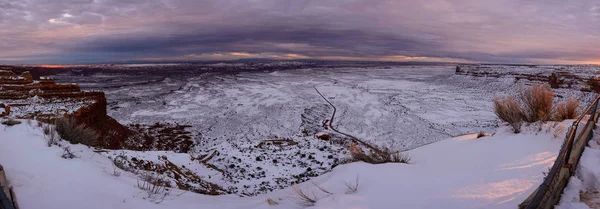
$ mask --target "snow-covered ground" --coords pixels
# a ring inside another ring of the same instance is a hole
[[[347,147],[316,139],[314,134],[325,130],[322,126],[323,121],[330,119],[333,110],[315,91],[314,86],[338,108],[333,126],[342,131],[358,137],[365,141],[400,151],[408,150],[455,136],[483,131],[492,133],[498,126],[498,121],[493,112],[492,100],[494,95],[515,94],[521,86],[531,84],[527,80],[508,77],[474,77],[454,74],[455,66],[401,66],[317,68],[223,73],[212,71],[170,71],[164,68],[159,71],[133,70],[110,71],[84,76],[75,76],[67,74],[56,76],[58,82],[77,82],[84,90],[100,90],[106,93],[109,105],[109,114],[123,124],[132,123],[153,124],[157,122],[167,122],[192,125],[193,138],[197,143],[193,150],[199,154],[219,153],[210,163],[228,173],[229,178],[212,180],[238,194],[256,194],[282,188],[330,171],[338,160],[347,156]],[[299,144],[289,147],[257,147],[262,140],[289,139]],[[576,91],[557,88],[556,93],[564,99],[571,95],[585,100],[588,96]]]
[[[176,72],[169,76],[149,74],[130,76],[119,74],[99,74],[83,77],[63,75],[57,77],[57,82],[77,82],[84,90],[101,90],[106,93],[109,103],[109,115],[123,123],[137,123],[152,124],[165,121],[190,124],[201,136],[206,149],[234,138],[235,143],[257,142],[268,138],[298,138],[304,127],[303,116],[310,112],[322,115],[321,120],[329,119],[332,111],[312,87],[315,86],[339,108],[335,124],[340,130],[377,144],[386,144],[400,150],[410,149],[456,135],[491,130],[497,126],[496,118],[491,111],[491,93],[501,91],[514,84],[514,80],[500,79],[478,82],[488,88],[465,87],[462,80],[451,79],[455,69],[451,66],[402,66],[389,68],[326,68],[302,69],[267,72],[244,72],[233,74],[206,73],[184,74]]]
[[[591,209],[600,208],[600,135],[599,130],[597,127],[594,131],[594,137],[590,141],[583,152],[574,177],[571,177],[567,186],[564,191],[560,201],[556,208],[559,209]]]
[[[12,105],[10,111],[12,117],[22,118],[33,117],[34,114],[38,115],[51,114],[71,114],[83,107],[95,102],[95,100],[81,99],[52,99],[50,100],[36,97],[33,97],[21,100],[4,100],[0,99],[0,104]],[[5,110],[0,110],[2,112]]]
[[[362,163],[352,163],[336,167],[330,172],[296,186],[315,199],[316,203],[312,206],[299,204],[299,199],[292,187],[251,197],[240,197],[236,195],[209,196],[172,189],[160,204],[148,197],[148,193],[138,188],[139,178],[135,174],[121,171],[121,175],[115,177],[112,161],[105,155],[96,153],[88,147],[61,142],[62,146],[69,146],[77,157],[73,159],[62,159],[63,149],[56,146],[48,147],[42,130],[34,123],[23,122],[22,124],[10,127],[0,125],[0,162],[4,167],[22,209],[39,209],[121,208],[125,209],[178,208],[243,208],[247,209],[274,208],[288,209],[293,208],[369,208],[373,209],[402,208],[514,208],[532,192],[542,182],[543,174],[553,162],[559,150],[568,122],[544,125],[540,128],[536,125],[525,127],[522,134],[512,134],[506,126],[495,129],[493,136],[478,138],[473,134],[451,138],[414,149],[408,152],[413,159],[413,164],[388,164],[374,165]],[[186,158],[170,152],[145,152],[137,155],[166,155],[175,161],[182,161]],[[349,192],[346,184],[359,186],[356,192]],[[315,184],[328,192],[320,191]]]

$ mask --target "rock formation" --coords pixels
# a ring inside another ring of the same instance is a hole
[[[28,71],[18,75],[10,71],[0,71],[0,103],[4,107],[3,116],[9,116],[24,119],[34,119],[45,122],[51,123],[58,118],[67,117],[73,119],[79,124],[94,128],[98,133],[101,138],[100,146],[104,148],[121,148],[119,144],[131,135],[131,131],[126,127],[120,124],[115,120],[107,115],[106,107],[107,101],[103,92],[92,92],[82,91],[77,84],[56,84],[52,78],[42,77],[38,80],[33,80],[33,77]],[[10,111],[12,107],[19,110]]]

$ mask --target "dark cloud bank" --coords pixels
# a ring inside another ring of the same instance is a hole
[[[514,0],[492,1],[470,0],[413,0],[391,1],[325,0],[321,1],[299,0],[223,0],[219,1],[157,0],[19,0],[0,0],[0,63],[57,63],[116,62],[130,60],[162,61],[211,60],[248,58],[373,60],[396,61],[433,61],[531,63],[600,63],[600,1],[590,0],[567,1],[549,0]]]

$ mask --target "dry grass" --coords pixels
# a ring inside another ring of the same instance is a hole
[[[316,202],[316,198],[314,194],[310,195],[309,195],[305,192],[297,187],[298,186],[293,186],[293,188],[297,196],[298,196],[297,200],[298,204],[305,207],[309,207],[314,206]]]
[[[73,144],[79,144],[79,143],[90,146],[94,146],[98,138],[96,131],[83,125],[77,125],[75,121],[71,119],[63,119],[65,118],[56,120],[56,130],[58,134],[63,139],[72,143]]]
[[[332,195],[334,194],[330,192],[317,184],[311,181],[311,183],[321,191],[324,193],[331,195]]]
[[[512,128],[514,133],[518,133],[521,131],[521,127],[524,117],[524,115],[521,109],[521,106],[515,97],[510,96],[505,98],[494,97],[494,111],[497,116],[503,121],[507,122]]]
[[[555,108],[554,113],[553,119],[557,121],[562,121],[568,119],[574,119],[578,116],[578,112],[577,111],[579,107],[579,102],[576,98],[571,97],[565,102],[561,102],[557,104]]]
[[[404,163],[408,164],[411,163],[411,157],[405,154],[397,152],[392,152],[388,150],[382,150],[382,152],[380,153],[372,151],[367,153],[363,152],[352,153],[351,158],[346,161],[347,163],[360,161],[372,164],[395,163]]]
[[[355,181],[356,182],[351,183],[347,182],[344,182],[347,188],[347,192],[346,190],[345,194],[353,194],[357,192],[359,187],[359,180],[358,175]]]
[[[526,116],[524,119],[528,122],[547,121],[551,119],[552,115],[553,105],[554,93],[548,86],[539,84],[541,85],[533,85],[526,89],[521,89],[520,93],[520,97],[523,103],[523,112]]]
[[[141,176],[141,181],[138,177],[137,183],[139,188],[147,192],[147,196],[145,198],[157,204],[163,201],[169,193],[169,191],[167,187],[168,183],[164,178],[164,177],[150,173],[146,173]]]

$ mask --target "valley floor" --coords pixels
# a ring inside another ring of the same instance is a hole
[[[531,127],[525,127],[522,134],[513,134],[505,127],[498,128],[493,136],[476,138],[476,134],[459,136],[417,148],[407,152],[413,159],[411,164],[388,164],[374,165],[362,163],[352,163],[336,167],[330,172],[314,178],[309,181],[295,186],[317,201],[313,204],[303,204],[293,187],[251,197],[240,197],[236,195],[210,196],[172,189],[164,199],[148,198],[148,193],[138,188],[139,180],[135,174],[123,171],[117,177],[111,159],[83,145],[72,145],[62,141],[62,146],[69,146],[77,157],[73,159],[61,158],[64,149],[56,146],[48,147],[42,129],[25,121],[21,124],[10,127],[0,125],[0,163],[4,166],[9,180],[14,189],[21,209],[119,208],[128,209],[145,208],[214,208],[225,209],[242,208],[246,209],[277,208],[369,208],[373,209],[396,208],[515,208],[539,185],[558,153],[568,122]],[[357,192],[349,192],[347,185],[358,185]],[[151,155],[153,152],[139,154]]]

